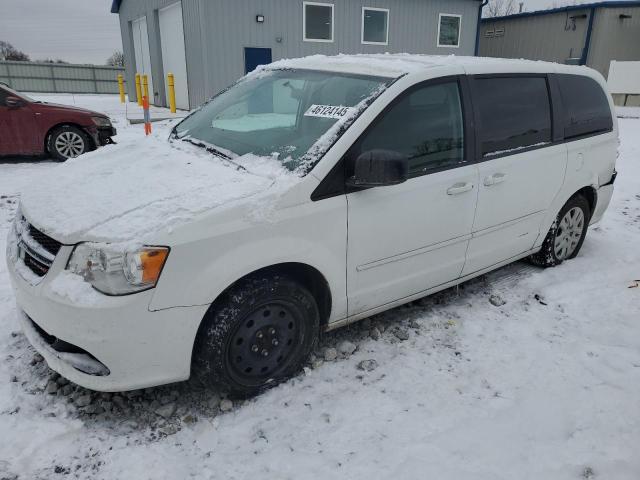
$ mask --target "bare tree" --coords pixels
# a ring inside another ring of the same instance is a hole
[[[125,66],[125,61],[124,54],[120,51],[116,51],[106,60],[106,65],[112,66],[123,67]]]
[[[514,14],[518,11],[515,0],[490,0],[484,12],[484,17],[496,17]]]
[[[41,63],[64,64],[66,64],[70,63],[61,59],[45,58],[43,59],[39,59],[34,61]]]
[[[0,60],[19,61],[30,61],[29,56],[23,52],[18,50],[11,44],[5,41],[0,41]]]

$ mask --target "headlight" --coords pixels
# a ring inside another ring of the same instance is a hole
[[[92,121],[94,122],[96,126],[101,127],[109,127],[112,125],[110,119],[105,117],[91,117]]]
[[[134,251],[120,251],[105,247],[84,243],[76,246],[68,263],[67,269],[81,276],[97,290],[108,295],[124,295],[141,291],[155,287],[170,250],[165,247],[144,247]]]

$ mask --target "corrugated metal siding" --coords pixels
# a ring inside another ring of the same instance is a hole
[[[396,52],[473,55],[475,45],[477,14],[480,2],[469,0],[334,0],[334,43],[303,42],[303,0],[183,0],[183,11],[187,66],[191,106],[196,106],[244,74],[244,47],[271,47],[274,60],[316,54]],[[128,60],[127,78],[130,82],[130,97],[135,98],[133,87],[134,64],[129,22],[143,15],[147,15],[154,85],[159,94],[159,102],[164,98],[163,83],[159,79],[163,77],[157,16],[157,10],[176,0],[126,0],[121,4],[120,15],[125,56]],[[389,46],[361,45],[361,18],[363,6],[390,8]],[[439,13],[462,14],[462,31],[460,48],[437,48],[437,42]],[[265,15],[265,22],[259,25],[255,20],[257,14]]]
[[[640,7],[628,7],[626,8],[613,8],[599,9],[594,25],[588,61],[588,65],[598,70],[607,78],[611,60],[640,60]],[[621,14],[633,16],[632,18],[620,19]]]
[[[0,81],[5,83],[18,90],[28,92],[79,93],[118,93],[117,75],[123,73],[123,68],[87,65],[52,64],[25,62],[0,62]]]
[[[570,58],[580,58],[583,50],[588,24],[589,9],[582,10],[519,18],[489,20],[481,22],[479,47],[480,56],[508,58],[523,58],[537,60],[543,60],[563,63]],[[488,37],[486,32],[504,28],[504,35],[497,37]],[[574,21],[569,17],[587,14],[587,18],[578,18]]]
[[[580,58],[585,45],[590,9],[572,11],[518,18],[483,20],[480,30],[480,55],[485,56],[509,58],[522,58],[551,61],[563,63],[570,57]],[[599,71],[606,77],[611,60],[640,60],[640,7],[601,8],[596,8],[587,65]],[[486,37],[488,31],[502,28],[506,31],[503,37]],[[572,26],[571,17],[583,14],[588,18],[575,19],[576,29],[567,29],[567,25]],[[620,14],[632,15],[632,18],[621,20]]]

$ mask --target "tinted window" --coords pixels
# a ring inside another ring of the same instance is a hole
[[[0,88],[0,106],[5,106],[5,101],[8,94],[1,86]]]
[[[558,79],[565,113],[565,122],[564,126],[565,138],[573,138],[581,136],[612,131],[613,123],[607,96],[600,85],[592,78],[574,75],[559,75]]]
[[[551,110],[546,79],[541,77],[515,77],[513,78],[493,78],[475,79],[474,84],[474,105],[478,112],[481,153],[484,158],[499,155],[551,142]]]
[[[374,149],[390,150],[404,154],[409,158],[411,174],[418,175],[437,170],[458,166],[464,162],[463,118],[460,95],[457,81],[423,87],[408,93],[402,97],[376,121],[360,142],[357,154]]]
[[[333,41],[333,6],[330,4],[320,4],[304,3],[304,40],[327,41]]]

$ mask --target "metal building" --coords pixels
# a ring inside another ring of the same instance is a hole
[[[640,60],[640,1],[610,1],[570,6],[543,11],[521,13],[502,17],[481,19],[479,50],[481,56],[543,60],[569,64],[586,65],[599,71],[607,78],[611,60],[625,61]]]
[[[259,65],[280,59],[317,54],[403,52],[413,53],[473,55],[475,51],[481,4],[478,0],[168,0],[113,0],[111,12],[119,14],[126,68],[126,77],[130,99],[136,99],[135,72],[149,74],[151,101],[157,105],[167,105],[166,73],[174,73],[178,108],[193,108]]]

